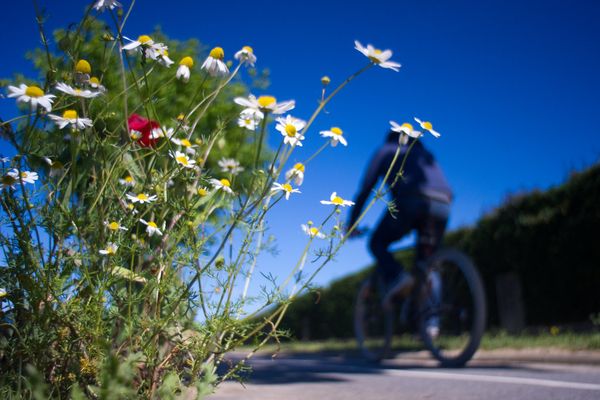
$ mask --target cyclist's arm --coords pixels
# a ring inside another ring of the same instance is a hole
[[[384,164],[388,152],[385,147],[379,150],[372,158],[367,169],[362,181],[360,189],[355,198],[355,204],[352,208],[347,227],[350,228],[356,221],[360,215],[363,208],[370,195],[373,188],[381,176],[382,166]]]

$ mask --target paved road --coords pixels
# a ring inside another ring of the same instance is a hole
[[[209,397],[210,400],[254,399],[267,400],[313,400],[362,399],[385,400],[437,399],[534,400],[570,399],[575,400],[600,399],[600,365],[590,365],[542,364],[515,362],[508,360],[477,360],[472,362],[467,369],[438,369],[434,363],[421,357],[404,356],[376,365],[365,362],[358,358],[338,356],[311,355],[305,356],[284,356],[274,359],[267,356],[259,356],[251,362],[254,371],[244,387],[236,382],[227,382],[220,387],[215,395]]]

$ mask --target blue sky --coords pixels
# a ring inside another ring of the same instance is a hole
[[[600,1],[393,1],[373,0],[362,4],[344,1],[294,2],[243,1],[215,2],[139,0],[124,33],[134,38],[160,25],[167,35],[178,40],[196,37],[209,46],[222,46],[229,58],[243,45],[252,45],[258,57],[258,67],[270,68],[272,84],[267,92],[282,100],[295,99],[298,103],[293,115],[307,119],[320,96],[320,76],[330,75],[333,86],[366,63],[364,57],[352,48],[355,39],[394,51],[393,60],[404,64],[399,73],[377,68],[362,76],[341,92],[309,132],[304,147],[291,160],[300,162],[323,143],[317,132],[335,125],[343,128],[350,147],[329,149],[308,166],[302,195],[273,209],[270,231],[279,238],[280,256],[261,260],[261,270],[279,274],[299,256],[304,240],[298,226],[310,219],[317,221],[327,212],[318,202],[335,190],[346,198],[354,196],[366,162],[382,142],[391,118],[401,123],[416,116],[432,121],[443,136],[438,140],[428,137],[424,140],[437,157],[457,195],[449,226],[453,228],[475,222],[482,214],[502,202],[507,194],[554,185],[564,180],[570,171],[597,162],[600,151],[600,112],[600,51]],[[30,64],[23,57],[24,51],[40,45],[31,2],[10,2],[3,6],[3,26],[0,31],[3,54],[0,76],[8,77],[18,70],[34,77]],[[370,263],[365,240],[352,242],[342,250],[336,262],[325,269],[316,282],[325,283]],[[71,0],[39,1],[49,11],[48,30],[78,21],[86,3]],[[0,117],[7,119],[16,114],[13,99],[0,99]],[[382,210],[379,206],[367,219],[367,225],[374,226]],[[270,139],[273,148],[279,139],[273,128]]]

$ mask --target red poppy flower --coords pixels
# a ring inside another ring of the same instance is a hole
[[[155,121],[149,120],[137,114],[132,114],[128,119],[128,123],[129,129],[137,131],[141,133],[141,138],[137,141],[140,146],[145,147],[154,147],[159,139],[157,138],[152,138],[152,130],[160,127],[159,123]]]

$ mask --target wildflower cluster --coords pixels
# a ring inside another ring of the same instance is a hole
[[[249,286],[255,281],[258,255],[269,246],[265,238],[268,212],[275,206],[284,207],[304,194],[300,189],[308,176],[310,161],[331,146],[349,147],[348,134],[340,126],[323,127],[319,135],[310,131],[321,111],[347,83],[373,66],[399,71],[400,65],[390,60],[393,52],[355,43],[356,49],[368,58],[365,65],[329,93],[330,77],[321,78],[322,98],[312,116],[295,115],[296,100],[279,100],[271,94],[251,95],[243,83],[245,69],[257,66],[255,50],[246,44],[232,53],[216,45],[203,57],[194,43],[174,45],[161,33],[127,32],[120,1],[100,0],[91,4],[78,32],[56,31],[57,49],[48,46],[39,55],[45,82],[18,81],[7,87],[7,97],[15,99],[23,114],[2,124],[16,155],[0,159],[1,246],[6,266],[0,267],[0,331],[7,340],[0,342],[0,363],[9,393],[21,387],[21,366],[30,365],[50,392],[66,397],[96,397],[107,386],[124,397],[158,398],[169,390],[199,397],[225,379],[236,375],[244,361],[218,370],[225,353],[254,337],[260,345],[283,334],[277,329],[289,303],[333,257],[354,227],[342,227],[340,211],[355,204],[335,193],[322,193],[324,200],[314,206],[327,214],[320,223],[305,223],[289,234],[306,240],[306,248],[283,280],[268,277],[261,296],[249,296]],[[323,262],[315,266],[309,276],[304,274],[307,256],[315,239],[327,242]],[[392,123],[392,129],[416,140],[423,135],[409,124]],[[264,144],[269,130],[278,131],[279,147],[275,152]],[[309,141],[321,141],[321,147],[313,155],[304,155],[302,146]],[[421,128],[438,137],[431,123],[414,118]],[[268,309],[268,316],[258,321],[253,317]]]

